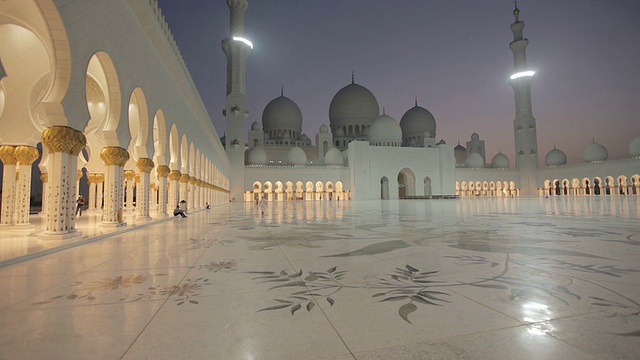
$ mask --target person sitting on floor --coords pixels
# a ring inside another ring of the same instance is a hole
[[[183,218],[187,217],[187,216],[182,209],[180,209],[179,205],[177,205],[173,212],[174,216],[178,216],[179,214]]]

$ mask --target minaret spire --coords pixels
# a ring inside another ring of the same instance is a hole
[[[281,97],[285,96],[284,95],[284,85],[281,85]]]
[[[244,201],[244,147],[246,134],[245,129],[245,120],[248,115],[246,108],[246,98],[245,79],[246,59],[250,52],[253,45],[244,36],[244,14],[248,6],[248,0],[226,0],[230,13],[230,36],[222,41],[222,48],[227,57],[227,92],[226,107],[223,113],[226,117],[226,130],[225,147],[230,163],[229,188],[231,201]]]
[[[515,111],[514,130],[516,153],[516,167],[520,173],[520,182],[519,186],[525,195],[537,195],[537,185],[536,170],[538,165],[536,120],[532,113],[531,90],[531,84],[535,73],[527,68],[526,51],[529,40],[523,37],[524,22],[519,19],[520,12],[516,2],[513,12],[516,21],[510,25],[514,38],[510,45],[514,60],[514,73],[509,80],[514,91],[515,99]]]
[[[418,105],[418,98],[419,97],[415,96],[415,107],[419,106]]]
[[[352,77],[351,81],[352,79],[352,84],[355,84],[355,77],[354,73],[355,75],[355,70],[352,70],[352,75],[351,79]]]

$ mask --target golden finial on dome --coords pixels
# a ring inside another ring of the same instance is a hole
[[[518,21],[519,21],[519,15],[520,11],[517,5],[517,1],[515,1],[515,6],[513,12],[514,17],[515,15],[515,20]]]

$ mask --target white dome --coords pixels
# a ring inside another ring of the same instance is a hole
[[[479,136],[475,131],[471,136],[471,140],[479,140]]]
[[[259,130],[261,129],[260,124],[256,121],[254,121],[251,126],[251,130]]]
[[[430,133],[428,137],[435,138],[436,132],[436,122],[434,116],[426,109],[417,105],[405,112],[400,121],[400,126],[402,130],[403,136],[407,138],[413,136],[421,136],[426,132]]]
[[[339,165],[343,164],[343,162],[342,153],[336,148],[330,148],[325,155],[325,164],[335,165]]]
[[[640,157],[640,135],[633,140],[632,141],[629,146],[629,154],[633,157]]]
[[[500,168],[504,169],[509,168],[510,164],[509,158],[504,154],[500,152],[494,156],[491,163],[493,168]]]
[[[383,114],[374,121],[369,130],[369,142],[374,145],[377,145],[383,142],[389,142],[394,143],[395,146],[402,142],[402,131],[397,121],[391,117],[385,114]]]
[[[465,167],[472,168],[480,168],[484,167],[484,161],[482,157],[479,153],[473,152],[467,156],[467,157],[465,161]]]
[[[567,163],[567,158],[565,153],[554,146],[554,148],[548,152],[545,158],[545,162],[546,166],[559,166],[566,165]]]
[[[268,163],[268,157],[266,151],[260,146],[256,145],[247,151],[246,160],[247,165],[263,165]]]
[[[289,130],[300,133],[302,128],[302,114],[297,104],[290,99],[284,96],[281,96],[274,99],[268,103],[263,112],[262,118],[262,122],[265,132],[281,130]]]
[[[292,165],[302,165],[306,164],[307,160],[306,153],[299,147],[294,147],[289,150],[287,157],[287,162]]]
[[[371,125],[375,119],[379,116],[379,106],[375,97],[369,90],[362,86],[352,82],[338,91],[331,101],[329,110],[330,126],[334,134],[338,128],[351,125]]]
[[[600,144],[599,144],[594,141],[586,147],[583,153],[583,160],[586,162],[594,162],[603,161],[607,160],[608,156],[608,152],[606,148]]]
[[[310,138],[305,134],[301,134],[303,135],[299,136],[299,140],[302,141],[310,141]]]
[[[323,126],[322,124],[319,130],[320,133],[328,133],[328,128],[327,126],[323,124]]]

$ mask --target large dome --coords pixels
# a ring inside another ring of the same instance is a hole
[[[402,141],[402,131],[396,120],[385,114],[383,114],[374,121],[369,130],[369,142],[374,145],[382,145],[385,143],[390,143],[389,146],[399,146]]]
[[[467,157],[465,161],[465,167],[472,168],[480,168],[484,167],[484,161],[482,157],[479,153],[473,152],[467,156]]]
[[[436,131],[436,122],[434,116],[426,109],[417,105],[410,109],[401,117],[400,125],[404,139],[414,136],[423,136],[424,132],[429,132],[429,136],[435,139]]]
[[[369,126],[379,115],[379,106],[375,97],[369,90],[362,86],[352,82],[338,91],[331,101],[329,110],[330,126],[334,134],[337,129],[346,126],[352,125]]]
[[[283,95],[274,99],[268,103],[263,112],[262,119],[263,128],[265,132],[284,130],[290,130],[297,134],[301,133],[302,127],[302,114],[300,109],[296,103]]]
[[[554,148],[548,152],[545,158],[545,162],[546,166],[559,166],[566,165],[567,163],[567,158],[565,153],[554,146]]]
[[[633,140],[632,141],[629,146],[629,154],[633,157],[640,157],[640,135]]]
[[[339,165],[343,164],[343,162],[342,153],[336,148],[330,148],[325,155],[325,164],[334,165]]]
[[[287,162],[292,165],[302,165],[306,164],[307,160],[306,153],[299,147],[294,147],[289,150],[287,157]]]
[[[509,158],[504,154],[500,152],[494,156],[491,163],[493,168],[500,168],[504,169],[509,168],[510,164]]]
[[[604,161],[608,159],[608,152],[606,148],[600,144],[596,143],[595,140],[585,148],[583,154],[583,160],[586,162],[595,162]]]
[[[263,165],[268,163],[268,157],[266,151],[260,146],[256,145],[247,151],[246,160],[247,165]]]

